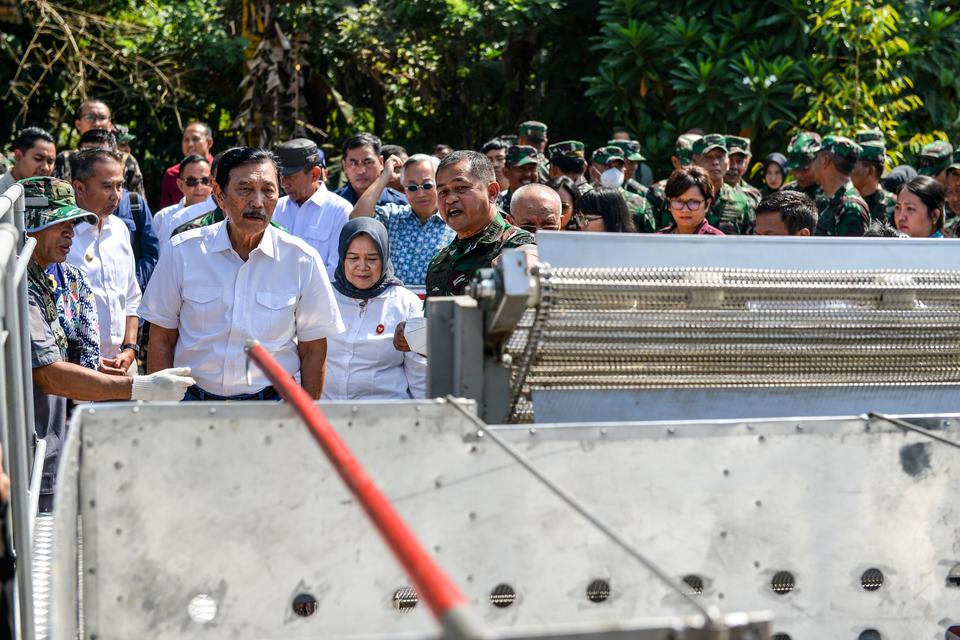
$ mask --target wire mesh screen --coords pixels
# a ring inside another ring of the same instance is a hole
[[[791,271],[693,268],[645,269],[547,268],[540,273],[541,299],[536,309],[529,309],[505,347],[512,360],[513,422],[532,421],[531,391],[538,389],[637,389],[650,388],[948,384],[960,382],[960,273],[949,271],[878,270],[874,271]]]

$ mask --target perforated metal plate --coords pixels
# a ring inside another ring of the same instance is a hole
[[[773,611],[774,630],[794,638],[855,638],[869,628],[886,638],[941,639],[950,624],[959,624],[960,591],[947,577],[960,560],[957,450],[884,423],[850,419],[751,422],[608,424],[497,428],[500,433],[691,590],[721,611]],[[100,408],[78,412],[71,434],[83,434],[79,454],[85,597],[85,637],[201,638],[431,636],[436,628],[421,604],[398,611],[396,593],[410,584],[288,408],[270,404],[188,405]],[[427,546],[466,591],[489,628],[519,635],[587,625],[624,629],[648,619],[689,615],[688,605],[576,515],[524,471],[452,407],[439,402],[323,405],[330,419]],[[924,420],[945,437],[959,438],[955,419]]]

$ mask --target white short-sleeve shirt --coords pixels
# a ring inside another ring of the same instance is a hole
[[[427,366],[425,357],[413,352],[399,352],[392,345],[397,324],[410,318],[423,316],[423,303],[416,294],[401,286],[392,286],[375,298],[360,300],[334,291],[347,330],[328,340],[326,377],[322,398],[336,400],[359,399],[393,399],[424,398],[426,394],[426,380]]]
[[[251,366],[249,383],[244,346],[249,339],[258,340],[290,375],[298,378],[300,367],[297,342],[328,338],[344,331],[343,323],[321,261],[315,250],[298,238],[268,226],[259,244],[244,262],[233,248],[227,232],[228,220],[213,225],[187,231],[175,237],[161,257],[143,298],[140,309],[142,318],[159,326],[180,331],[174,357],[174,366],[188,366],[199,387],[208,392],[224,396],[254,393],[269,385],[269,381],[256,366]]]
[[[322,259],[329,277],[332,281],[339,259],[339,233],[348,220],[353,207],[347,200],[331,192],[321,183],[316,192],[300,206],[288,196],[280,198],[275,209],[273,220],[295,236],[301,238],[318,252]]]
[[[124,222],[112,214],[103,220],[102,229],[98,225],[82,224],[75,227],[75,234],[67,260],[68,263],[81,269],[88,277],[96,302],[99,325],[101,357],[113,358],[118,355],[125,334],[127,317],[138,315],[141,293],[136,277],[136,268],[129,230]]]

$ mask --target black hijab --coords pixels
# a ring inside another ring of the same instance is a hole
[[[346,296],[357,299],[368,300],[378,296],[391,286],[403,284],[394,274],[392,262],[389,257],[389,248],[387,231],[383,224],[373,218],[367,217],[359,217],[347,222],[341,230],[339,238],[339,260],[335,273],[333,287]],[[352,241],[361,234],[366,234],[370,236],[377,248],[382,261],[382,270],[380,278],[373,286],[367,289],[358,289],[346,279],[344,266],[345,256]]]

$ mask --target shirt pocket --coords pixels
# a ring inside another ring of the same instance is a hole
[[[183,288],[183,307],[180,314],[180,323],[182,327],[195,336],[219,333],[227,322],[226,311],[223,300],[223,288],[205,285],[188,285]]]
[[[265,342],[279,341],[284,342],[292,338],[295,334],[295,306],[299,297],[297,292],[283,292],[257,291],[255,297],[254,322],[253,331],[254,337]]]

